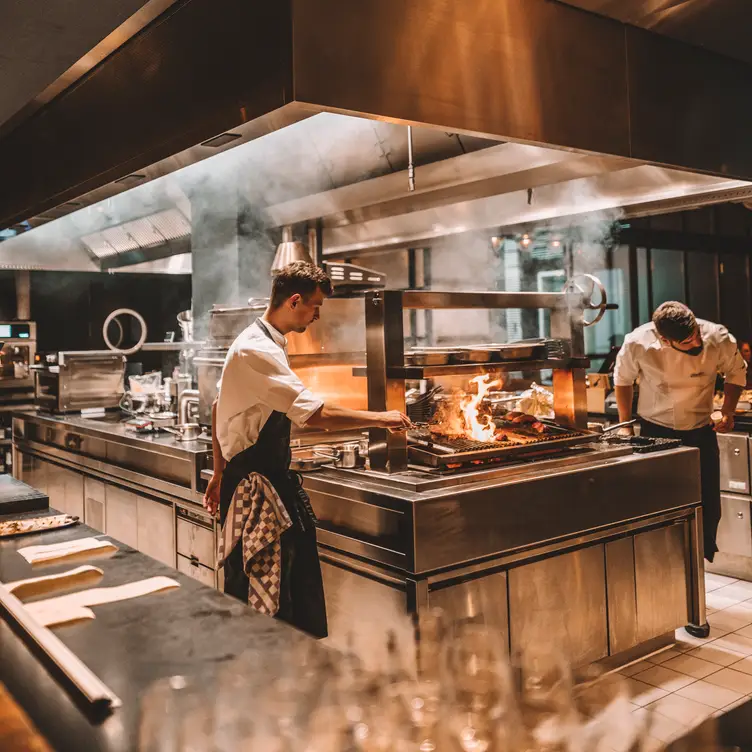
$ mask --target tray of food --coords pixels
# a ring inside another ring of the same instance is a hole
[[[65,514],[59,515],[51,515],[10,520],[0,521],[0,538],[43,532],[49,530],[57,529],[74,525],[80,522],[79,517]]]

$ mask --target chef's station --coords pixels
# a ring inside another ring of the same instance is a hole
[[[0,136],[0,158],[14,191],[0,197],[0,220],[17,234],[0,244],[1,268],[102,274],[189,269],[193,304],[170,311],[170,332],[148,332],[138,296],[85,323],[105,347],[37,351],[40,328],[19,275],[17,317],[0,323],[0,433],[0,510],[0,679],[39,728],[59,749],[179,749],[178,736],[204,741],[231,715],[237,736],[198,748],[238,748],[251,691],[268,701],[280,735],[291,731],[279,683],[292,690],[290,661],[301,659],[309,700],[318,687],[314,666],[326,677],[321,732],[338,697],[349,707],[348,749],[377,749],[360,743],[377,695],[360,670],[387,673],[386,686],[400,685],[396,646],[418,641],[421,669],[438,662],[447,640],[461,640],[458,675],[473,677],[454,697],[456,749],[488,749],[467,733],[472,712],[491,718],[498,707],[475,684],[478,654],[526,656],[546,645],[581,680],[667,649],[681,626],[707,631],[699,452],[676,440],[623,435],[605,407],[608,376],[590,373],[596,332],[629,305],[632,322],[644,317],[633,295],[612,295],[613,251],[628,221],[752,198],[746,110],[752,83],[728,58],[567,3],[538,0],[485,2],[296,0],[292,5],[195,0],[141,11],[119,30],[125,37],[72,87],[33,101],[44,109]],[[292,432],[292,462],[315,511],[329,631],[322,653],[300,634],[222,594],[218,522],[202,505],[212,468],[212,408],[232,342],[266,311],[272,274],[301,259],[326,270],[335,290],[310,328],[288,336],[289,366],[323,402],[359,410],[403,412],[410,429],[327,432],[303,426]],[[724,509],[716,571],[752,577],[749,437],[724,438]],[[427,685],[410,685],[411,709],[432,708]],[[126,126],[133,113],[149,110],[149,129]],[[74,558],[82,570],[40,572]],[[36,171],[17,158],[34,150]],[[205,703],[206,687],[215,687],[218,702]],[[426,734],[422,711],[409,721]],[[416,749],[437,749],[427,735]]]

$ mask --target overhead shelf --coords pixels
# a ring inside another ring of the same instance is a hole
[[[424,378],[455,375],[478,374],[499,371],[507,372],[514,371],[527,371],[588,368],[590,364],[589,358],[571,358],[565,360],[561,359],[545,360],[524,360],[499,362],[471,363],[425,366],[413,366],[395,367],[386,369],[387,378],[392,379],[419,380]],[[353,368],[353,376],[364,377],[368,375],[367,368],[363,367]]]

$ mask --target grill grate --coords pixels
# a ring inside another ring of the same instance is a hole
[[[419,441],[429,442],[434,446],[459,453],[471,451],[477,451],[491,449],[498,449],[505,444],[502,442],[484,442],[462,437],[443,437],[437,438],[429,432],[417,432],[411,435]]]

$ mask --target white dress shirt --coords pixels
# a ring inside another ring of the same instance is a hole
[[[244,330],[234,341],[227,354],[218,388],[217,421],[216,431],[223,457],[228,461],[238,453],[255,444],[263,427],[273,411],[284,413],[296,426],[303,426],[314,413],[322,407],[323,402],[306,388],[290,367],[286,349],[286,338],[262,318]],[[265,327],[271,338],[261,328]]]
[[[686,431],[702,427],[710,422],[716,376],[720,373],[727,383],[744,387],[746,383],[746,365],[738,350],[736,339],[721,325],[698,319],[703,346],[702,354],[695,356],[686,355],[662,343],[652,322],[639,327],[627,336],[617,358],[614,373],[614,386],[632,386],[639,377],[638,415],[646,420],[675,430]]]

